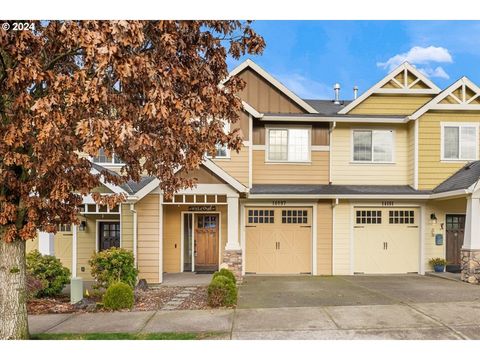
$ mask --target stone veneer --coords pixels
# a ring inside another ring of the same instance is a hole
[[[223,263],[228,266],[227,267],[228,269],[232,271],[237,279],[237,283],[242,281],[242,251],[240,250],[224,250],[223,259]]]
[[[471,250],[461,249],[461,280],[469,283],[476,284],[480,283],[480,250]]]

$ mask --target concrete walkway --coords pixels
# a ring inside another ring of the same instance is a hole
[[[480,303],[470,302],[427,303],[376,305],[299,307],[223,310],[196,310],[174,311],[61,314],[29,316],[30,333],[73,333],[118,332],[144,333],[161,332],[210,332],[221,333],[220,339],[416,339],[480,339]]]

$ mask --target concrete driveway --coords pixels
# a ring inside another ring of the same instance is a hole
[[[380,305],[386,305],[406,303],[436,303],[474,301],[480,300],[480,286],[471,285],[462,282],[411,274],[413,275],[385,275],[375,276],[371,275],[339,276],[247,276],[239,290],[239,298],[238,307],[246,309],[251,308],[304,307],[327,306]]]

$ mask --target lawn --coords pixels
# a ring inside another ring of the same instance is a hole
[[[133,333],[100,333],[80,334],[64,333],[62,334],[35,334],[30,337],[31,340],[199,340],[217,337],[220,334],[210,333]]]

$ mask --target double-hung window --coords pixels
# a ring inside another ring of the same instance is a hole
[[[353,162],[373,162],[386,163],[393,162],[394,135],[392,130],[353,130]]]
[[[310,161],[310,128],[267,128],[268,149],[267,150],[267,160],[273,162],[306,162]]]
[[[478,157],[478,125],[474,124],[452,124],[444,123],[442,126],[442,160],[476,160]]]
[[[216,145],[216,152],[215,157],[218,158],[229,158],[230,156],[230,151],[227,145],[228,144],[223,144],[219,143],[217,144]],[[227,135],[230,131],[230,123],[226,122],[224,124],[224,131]]]
[[[108,157],[103,149],[100,149],[97,155],[98,156],[93,157],[93,162],[96,163],[108,165],[123,165],[123,161],[120,159],[114,154],[113,153],[113,157]]]

